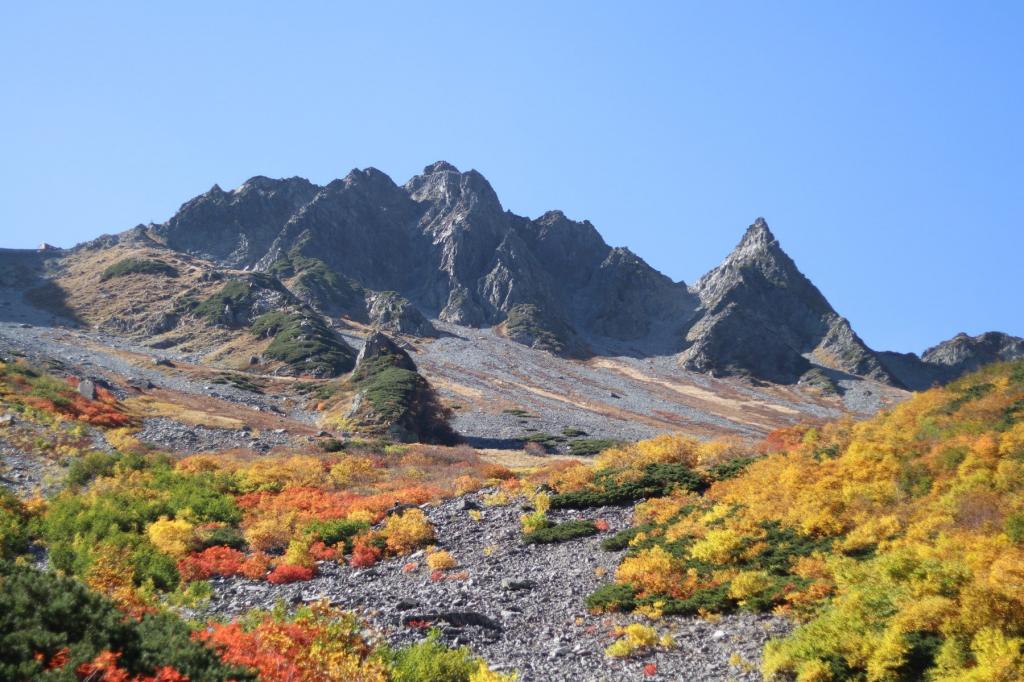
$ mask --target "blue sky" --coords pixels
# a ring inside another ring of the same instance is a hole
[[[438,158],[479,170],[492,182],[507,209],[533,217],[552,207],[593,222],[611,244],[628,246],[666,274],[690,283],[726,255],[755,216],[764,215],[787,251],[869,344],[877,348],[918,351],[958,332],[1000,329],[1024,336],[1024,225],[1024,3],[794,2],[623,3],[518,1],[511,3],[107,3],[6,3],[0,11],[0,246],[33,246],[43,240],[63,246],[170,216],[183,201],[217,183],[230,189],[252,175],[304,176],[322,184],[354,167],[376,166],[401,182]]]

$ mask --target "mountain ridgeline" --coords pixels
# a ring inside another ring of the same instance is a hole
[[[868,347],[784,252],[763,219],[757,219],[728,258],[691,286],[669,279],[626,248],[608,246],[591,223],[571,220],[558,210],[530,220],[505,210],[487,180],[476,171],[461,172],[447,162],[436,162],[401,186],[376,169],[357,170],[322,187],[303,179],[252,178],[235,191],[215,187],[186,203],[167,223],[139,227],[125,234],[214,262],[218,267],[256,271],[278,278],[303,303],[319,313],[373,323],[392,332],[432,337],[436,332],[427,318],[470,327],[496,327],[513,341],[568,357],[676,355],[683,368],[719,375],[738,374],[782,384],[803,381],[833,382],[851,375],[916,389],[953,378],[984,361],[1008,359],[1024,353],[1024,341],[998,333],[953,339],[929,351],[925,357],[875,351]]]

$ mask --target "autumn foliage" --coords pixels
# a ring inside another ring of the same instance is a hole
[[[747,453],[730,444],[719,449],[660,439],[627,447],[614,462],[609,457],[589,476],[570,468],[548,474],[557,491],[585,491],[613,465],[620,480],[628,481],[641,467],[668,460],[685,462],[702,474],[710,487],[702,496],[681,488],[638,505],[635,527],[604,540],[608,549],[628,548],[612,584],[603,587],[587,601],[592,608],[659,613],[727,612],[740,609],[791,614],[803,622],[789,637],[768,644],[763,668],[766,675],[803,680],[1024,680],[1024,362],[992,366],[940,389],[932,389],[870,420],[781,429]]]

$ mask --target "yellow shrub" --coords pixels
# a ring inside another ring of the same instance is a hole
[[[500,673],[491,670],[485,662],[481,662],[477,670],[470,674],[469,678],[469,682],[515,682],[518,678],[518,674],[514,672],[508,673]]]
[[[284,459],[275,458],[258,460],[239,472],[239,481],[244,490],[277,490],[289,487],[321,487],[328,478],[322,460],[310,456],[296,455]]]
[[[658,545],[641,551],[634,556],[624,558],[616,572],[616,578],[619,582],[632,584],[643,594],[678,594],[685,576],[681,562]]]
[[[635,525],[654,523],[663,524],[676,515],[686,506],[699,504],[701,500],[700,496],[688,491],[677,491],[665,497],[651,498],[637,505],[635,511]]]
[[[384,472],[377,468],[373,460],[367,457],[355,456],[348,456],[332,466],[330,470],[330,478],[335,485],[341,488],[363,485],[368,485],[383,479]]]
[[[742,537],[734,530],[727,528],[723,529],[714,529],[707,532],[705,538],[694,543],[690,549],[690,556],[696,560],[719,564],[727,564],[735,557],[742,545]]]
[[[347,514],[345,518],[349,521],[364,522],[372,524],[376,519],[376,515],[371,511],[364,509],[358,509]]]
[[[295,519],[293,514],[278,516],[269,516],[258,519],[246,528],[243,534],[250,547],[257,551],[271,551],[283,549],[288,546],[291,539],[295,534]]]
[[[500,489],[484,496],[482,501],[484,505],[489,507],[494,506],[504,506],[510,503],[510,499],[509,494],[504,490]]]
[[[456,478],[452,483],[455,496],[459,496],[479,490],[483,485],[480,480],[472,476],[467,475],[463,475]]]
[[[447,550],[435,550],[427,554],[426,562],[431,571],[449,570],[459,566],[456,560]]]
[[[633,623],[616,630],[619,637],[615,642],[605,649],[606,656],[618,658],[627,657],[660,645],[666,648],[673,646],[675,642],[667,635],[659,637],[656,630],[652,627],[638,623]]]
[[[550,509],[551,499],[545,492],[539,492],[532,497],[532,502],[536,512],[543,515]]]
[[[195,536],[194,527],[191,523],[182,519],[170,519],[165,516],[150,524],[147,530],[147,534],[152,544],[160,551],[176,559],[183,558],[189,551]]]
[[[772,582],[771,577],[764,571],[742,571],[734,576],[730,584],[729,596],[738,600],[742,604],[744,600],[757,595],[771,586]]]
[[[314,566],[315,562],[309,551],[311,542],[308,538],[297,538],[291,540],[283,557],[281,563],[289,565],[300,566],[310,568]]]
[[[400,514],[395,514],[388,517],[383,530],[387,548],[394,553],[401,554],[407,553],[433,540],[435,536],[433,527],[421,509],[409,509]]]
[[[138,430],[130,427],[124,427],[108,430],[104,435],[108,443],[116,450],[123,452],[137,452],[143,448],[141,442],[132,435]]]
[[[696,440],[676,435],[667,434],[625,446],[604,451],[596,457],[596,463],[599,468],[624,467],[641,468],[649,464],[664,463],[680,463],[693,467],[697,462],[697,455],[700,445]]]

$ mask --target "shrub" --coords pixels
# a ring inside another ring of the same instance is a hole
[[[0,560],[13,558],[27,551],[30,535],[28,528],[29,514],[20,501],[10,492],[5,488],[0,488]]]
[[[607,656],[615,658],[629,657],[635,654],[644,652],[658,646],[667,648],[674,645],[672,638],[667,635],[659,637],[654,628],[640,623],[633,623],[616,630],[618,639],[604,650]]]
[[[384,649],[381,654],[391,669],[391,682],[469,682],[471,676],[477,672],[480,664],[465,645],[456,649],[450,649],[439,641],[439,632],[431,631],[426,640],[395,651]]]
[[[305,374],[332,377],[342,374],[352,369],[355,358],[354,353],[334,331],[324,323],[320,316],[303,311],[291,313],[273,312],[264,314],[253,321],[250,331],[258,337],[273,337],[272,343],[263,352],[265,357],[282,362]]]
[[[65,481],[70,485],[84,485],[98,478],[112,475],[120,458],[117,454],[98,451],[92,451],[72,460],[68,468]]]
[[[267,581],[273,584],[284,584],[309,580],[315,575],[315,569],[310,567],[287,564],[281,564],[274,568],[267,577]]]
[[[330,519],[332,520],[314,521],[306,526],[306,532],[319,539],[326,545],[334,545],[340,542],[351,544],[351,539],[369,529],[370,525],[369,521],[345,519]]]
[[[597,455],[606,450],[620,446],[622,442],[617,440],[605,439],[579,439],[570,441],[568,445],[570,454],[576,456],[592,456]]]
[[[182,579],[186,581],[205,580],[214,576],[227,576],[242,575],[243,567],[246,557],[241,551],[223,546],[216,546],[205,549],[201,552],[184,558],[178,564],[178,570]]]
[[[387,518],[382,532],[386,540],[387,549],[397,554],[407,553],[434,540],[434,529],[421,509],[409,509],[400,514],[393,514]]]
[[[74,579],[0,561],[0,615],[0,680],[51,679],[43,673],[44,667],[65,655],[67,663],[62,670],[71,671],[105,652],[119,652],[118,665],[131,675],[153,675],[161,667],[168,666],[194,680],[248,680],[253,678],[248,672],[222,664],[213,651],[194,641],[187,625],[169,612],[149,613],[137,620],[127,617],[109,600],[87,589]],[[65,679],[57,673],[50,673],[53,679]]]
[[[586,604],[588,609],[594,612],[609,612],[620,611],[625,612],[632,611],[636,605],[634,588],[630,584],[618,583],[610,583],[602,586],[587,597]]]
[[[524,535],[524,543],[538,543],[543,544],[561,542],[597,534],[599,530],[593,521],[585,520],[574,520],[539,528]]]
[[[382,549],[372,544],[364,537],[356,538],[351,554],[350,561],[350,565],[354,567],[369,567],[374,565],[379,561],[383,554]]]
[[[701,493],[708,486],[704,478],[684,464],[662,463],[647,464],[636,478],[627,477],[625,481],[620,481],[617,475],[623,473],[622,469],[606,469],[598,472],[592,484],[598,489],[555,494],[551,500],[553,508],[584,508],[627,504],[641,499],[663,495],[677,488]]]
[[[436,550],[427,554],[426,563],[431,571],[440,571],[453,569],[459,565],[456,560],[447,550]]]
[[[195,536],[193,524],[181,519],[170,519],[166,516],[162,516],[147,527],[147,534],[151,543],[160,551],[176,559],[184,557],[190,550],[194,543]]]

